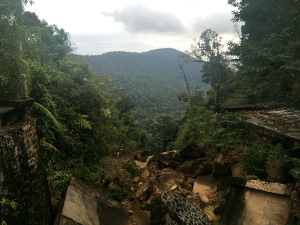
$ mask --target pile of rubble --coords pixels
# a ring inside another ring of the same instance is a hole
[[[199,225],[220,224],[224,225],[243,224],[270,224],[254,220],[248,222],[239,217],[234,206],[240,203],[245,207],[237,211],[243,215],[250,213],[256,203],[251,202],[252,208],[247,208],[246,198],[252,201],[264,201],[264,191],[268,191],[268,204],[277,203],[272,205],[273,210],[262,211],[261,218],[274,217],[274,213],[285,219],[271,220],[279,222],[274,224],[285,224],[290,218],[291,190],[284,186],[272,185],[265,188],[267,184],[263,184],[259,181],[250,183],[243,179],[243,174],[236,154],[220,154],[212,160],[205,156],[205,148],[192,142],[180,151],[174,151],[156,154],[148,157],[146,150],[139,148],[133,150],[132,146],[119,151],[117,156],[125,160],[130,158],[135,159],[140,168],[135,178],[124,169],[111,169],[107,171],[110,176],[108,187],[115,190],[122,190],[131,195],[120,203],[108,198],[77,181],[71,180],[63,194],[57,214],[55,225],[91,224],[116,225],[127,225],[131,224],[140,225]],[[232,222],[228,216],[228,208],[236,215]],[[243,180],[230,186],[231,177]],[[227,202],[222,195],[225,191],[230,192]],[[239,192],[234,188],[242,188],[243,192]],[[283,192],[284,188],[290,191]],[[236,198],[235,193],[240,193]],[[227,215],[222,215],[225,210]],[[277,186],[281,188],[276,190]]]

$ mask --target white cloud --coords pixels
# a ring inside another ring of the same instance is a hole
[[[112,0],[108,1],[88,0],[84,2],[77,0],[35,0],[35,5],[31,6],[26,6],[26,10],[35,12],[40,19],[44,19],[50,24],[56,24],[71,34],[72,40],[78,47],[77,53],[82,54],[101,54],[108,51],[126,51],[141,52],[150,50],[154,48],[175,48],[182,51],[188,49],[194,38],[200,36],[201,32],[210,27],[221,35],[226,36],[226,40],[233,36],[233,24],[230,22],[232,7],[228,5],[226,0],[147,0],[138,2],[137,0]]]

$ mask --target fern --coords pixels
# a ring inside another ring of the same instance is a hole
[[[87,129],[92,130],[92,128],[90,122],[87,120],[88,116],[86,115],[82,115],[77,119],[75,121],[75,125],[79,126],[82,129]]]
[[[56,126],[58,130],[58,131],[63,132],[63,128],[62,126],[55,118],[47,108],[46,108],[42,105],[38,103],[34,102],[34,103],[33,107],[38,110],[42,112],[50,118]]]

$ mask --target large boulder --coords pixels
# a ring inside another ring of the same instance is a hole
[[[151,225],[150,216],[150,212],[148,211],[142,210],[138,210],[134,212],[133,213],[130,217],[132,221],[133,224],[136,225]]]
[[[201,175],[197,177],[194,183],[193,189],[193,193],[198,194],[201,196],[205,196],[209,199],[210,199],[214,196],[216,196],[217,190],[217,184],[218,180],[211,175]]]
[[[133,186],[132,175],[124,169],[109,169],[107,172],[110,177],[110,179],[108,187],[117,190],[122,190],[124,189],[130,191],[132,186]]]
[[[147,152],[148,151],[138,146],[132,146],[130,145],[124,148],[119,149],[117,153],[117,157],[119,162],[122,162],[130,159],[134,159],[140,161],[146,161],[147,157],[148,157]]]
[[[176,168],[175,171],[178,172],[185,174],[187,174],[192,177],[195,177],[202,174],[208,174],[212,172],[213,170],[212,162],[206,159],[202,158],[194,161],[189,164],[181,166]]]
[[[205,156],[205,148],[206,150],[205,146],[200,146],[198,147],[190,153],[184,158],[185,161],[189,161],[194,160],[201,158]]]
[[[226,157],[222,153],[218,155],[213,162],[213,173],[214,177],[219,178],[227,176],[231,174],[231,171],[228,164]]]
[[[157,153],[151,158],[150,159],[149,158],[148,165],[152,162],[168,162],[170,158],[174,156],[177,153],[174,151],[170,151],[172,152]]]
[[[225,204],[220,218],[219,225],[256,225],[273,224],[279,225],[294,224],[293,221],[289,221],[292,212],[291,209],[291,186],[277,183],[270,183],[257,180],[253,181],[247,180],[243,182],[239,181],[231,184],[230,190],[226,198]],[[237,181],[237,179],[233,179],[232,181]]]
[[[147,181],[147,182],[144,183],[137,191],[135,195],[135,198],[139,200],[140,202],[148,200],[151,195],[155,190],[156,189],[154,185]]]
[[[62,194],[55,221],[53,225],[96,225],[100,224],[111,225],[131,225],[129,217],[128,212],[125,206],[113,200],[106,197],[71,177]]]
[[[134,159],[138,161],[145,162],[148,157],[148,154],[146,149],[138,149],[138,153],[137,151],[134,155]]]
[[[180,156],[183,158],[187,157],[191,152],[197,148],[197,144],[194,142],[193,142],[189,144],[184,147],[180,152]]]
[[[154,183],[160,190],[165,191],[169,190],[172,185],[176,183],[181,183],[185,180],[185,176],[181,173],[178,173],[174,171],[166,169],[159,171],[158,172],[153,178],[153,181]]]
[[[153,200],[152,207],[150,219],[152,225],[170,225],[168,224],[177,225],[191,225],[189,224],[198,225],[209,225],[208,218],[204,211],[194,204],[190,202],[181,196],[174,194],[170,191],[161,193],[163,194]]]

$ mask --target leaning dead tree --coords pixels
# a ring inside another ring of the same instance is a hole
[[[181,69],[183,72],[186,84],[189,95],[191,95],[190,92],[188,84],[186,77],[186,75],[183,68],[182,63],[181,65],[178,58],[178,64]]]

